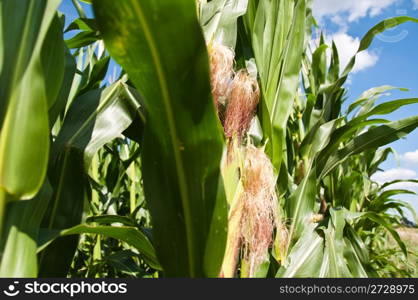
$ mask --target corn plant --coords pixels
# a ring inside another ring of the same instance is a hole
[[[370,89],[352,103],[345,105],[347,93],[345,83],[355,64],[356,54],[342,70],[336,45],[326,43],[326,37],[313,38],[315,25],[310,0],[104,0],[83,1],[92,4],[95,18],[89,18],[78,1],[72,1],[80,17],[65,26],[65,16],[58,12],[59,0],[0,0],[2,24],[0,92],[0,192],[1,254],[0,277],[360,277],[413,276],[413,267],[402,262],[412,251],[406,247],[396,230],[406,209],[415,210],[396,196],[412,191],[390,188],[400,180],[380,185],[371,179],[393,150],[386,146],[418,128],[418,116],[390,122],[384,116],[404,106],[417,103],[418,99],[399,99],[376,104],[378,97],[395,87],[385,86]],[[380,23],[364,35],[357,53],[367,50],[376,35],[391,27],[418,20],[403,15]],[[121,74],[110,81],[106,78],[111,60],[118,64]],[[389,234],[396,243],[397,248],[389,248],[384,242]],[[74,32],[71,38],[63,40],[66,32]]]

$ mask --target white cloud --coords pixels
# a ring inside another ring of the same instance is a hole
[[[373,17],[378,15],[386,8],[393,4],[398,0],[314,0],[313,6],[313,10],[315,17],[319,20],[325,17],[335,18],[336,15],[346,15],[346,19],[348,22],[352,22],[364,17],[368,16]],[[415,2],[418,7],[418,0],[414,0],[414,4]]]
[[[356,54],[360,43],[360,38],[349,35],[348,32],[349,24],[362,18],[369,16],[373,17],[381,13],[386,8],[393,4],[399,0],[314,0],[313,5],[313,11],[315,16],[321,24],[326,18],[338,26],[338,31],[328,35],[328,43],[333,39],[336,43],[339,52],[341,68],[345,68],[351,58]],[[355,66],[352,73],[362,71],[375,65],[378,60],[378,55],[374,52],[370,50],[365,50],[357,55]]]
[[[379,183],[383,183],[395,180],[402,179],[402,180],[409,179],[416,179],[418,173],[413,170],[404,168],[394,168],[384,171],[378,172],[372,176],[373,180]]]
[[[402,189],[413,191],[417,191],[418,187],[418,184],[413,182],[401,182],[394,184],[387,187],[387,189],[397,189],[404,190]]]
[[[402,156],[403,160],[404,160],[409,163],[418,164],[418,150],[412,152],[408,152],[403,155]]]
[[[378,172],[372,176],[372,180],[380,184],[383,184],[391,181],[398,180],[403,180],[418,179],[417,177],[418,173],[413,170],[404,168],[395,168],[384,171]],[[401,182],[390,186],[390,189],[418,189],[418,184],[410,182]]]
[[[346,33],[342,31],[332,35],[330,38],[334,40],[336,44],[339,54],[341,67],[345,68],[350,60],[356,53],[359,47],[360,43],[360,39],[356,37],[353,37]],[[352,73],[355,73],[364,70],[373,66],[377,63],[378,59],[377,54],[370,50],[366,50],[358,54],[356,58],[356,63]]]

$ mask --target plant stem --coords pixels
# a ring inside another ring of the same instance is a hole
[[[82,7],[78,1],[79,0],[72,0],[72,2],[80,18],[85,18],[87,17]]]
[[[2,242],[3,234],[3,230],[5,211],[6,206],[7,202],[7,194],[5,190],[1,188],[0,189],[0,243],[1,247],[0,252],[0,267],[1,265],[3,254],[3,248],[4,243]]]
[[[100,161],[99,153],[96,153],[93,157],[91,167],[91,174],[93,179],[97,182],[99,182],[99,159]],[[99,235],[96,235],[96,243],[93,250],[93,258],[92,262],[99,261],[102,259],[101,252],[101,235],[97,234]],[[100,204],[99,193],[94,189],[92,189],[92,203],[97,207],[95,208],[100,209]]]
[[[101,250],[101,235],[98,234],[96,237],[96,243],[93,249],[93,263],[102,259]]]
[[[99,163],[100,158],[99,157],[99,153],[96,153],[93,157],[91,165],[91,175],[93,179],[97,182],[99,182],[99,170],[98,170],[100,161]],[[98,192],[94,189],[92,189],[92,203],[94,203],[95,204],[98,209],[100,204],[99,196]]]
[[[0,188],[0,239],[1,241],[3,230],[4,219],[5,213],[5,209],[7,201],[7,194],[4,189]]]
[[[136,196],[136,177],[135,162],[133,162],[128,170],[129,171],[131,172],[131,177],[132,179],[130,189],[130,213],[132,214],[135,210],[137,205]]]

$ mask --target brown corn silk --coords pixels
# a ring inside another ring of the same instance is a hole
[[[280,232],[279,240],[286,240],[286,228],[279,220],[277,198],[275,188],[276,179],[271,161],[262,149],[256,147],[247,141],[247,146],[243,146],[244,138],[255,115],[260,96],[260,89],[256,78],[250,75],[246,69],[234,73],[233,69],[234,59],[234,52],[229,48],[211,41],[208,47],[210,62],[210,73],[212,92],[219,117],[224,125],[225,135],[228,139],[227,158],[226,165],[238,155],[243,154],[244,159],[241,167],[236,171],[240,173],[240,185],[232,202],[229,211],[227,244],[220,277],[235,277],[240,256],[247,269],[244,276],[253,277],[262,262],[268,258],[268,253],[273,241],[274,231],[276,227]],[[225,117],[220,108],[226,106]]]
[[[249,75],[246,70],[240,70],[235,76],[231,84],[226,113],[224,128],[226,137],[230,139],[236,137],[241,141],[244,135],[248,130],[255,113],[260,97],[260,92],[257,79]]]
[[[233,50],[213,41],[208,44],[208,50],[210,62],[210,74],[212,93],[217,110],[219,111],[220,106],[225,104],[228,97],[229,90],[229,86],[234,74],[233,68],[234,60],[234,54]]]
[[[246,148],[246,155],[242,177],[244,190],[241,201],[243,202],[243,210],[241,222],[241,232],[243,247],[242,257],[248,265],[249,271],[248,275],[252,277],[262,262],[268,258],[268,251],[272,243],[274,233],[274,229],[278,227],[278,215],[277,198],[275,188],[276,181],[273,167],[270,160],[263,150],[250,144]]]

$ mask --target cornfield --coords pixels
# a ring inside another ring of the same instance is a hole
[[[80,16],[65,27],[65,16],[58,11],[60,0],[0,0],[1,29],[0,66],[0,189],[1,277],[141,277],[145,278],[178,277],[416,277],[417,253],[407,247],[397,231],[407,209],[416,212],[397,196],[411,191],[392,188],[401,179],[380,185],[371,178],[392,152],[389,144],[404,137],[418,127],[418,115],[395,121],[388,121],[385,116],[404,106],[418,103],[418,99],[398,99],[376,104],[379,97],[394,88],[390,86],[372,87],[357,100],[347,104],[347,79],[356,64],[355,55],[346,66],[341,66],[337,46],[323,35],[315,38],[318,26],[312,14],[310,0],[85,0],[93,9],[95,18],[89,18],[78,0],[72,0]],[[377,34],[406,22],[418,22],[413,17],[399,16],[375,25],[362,39],[357,53],[367,50]],[[108,80],[107,75],[112,63],[117,63],[120,75]],[[73,32],[72,38],[63,39],[67,32]],[[389,236],[396,246],[388,247]]]

